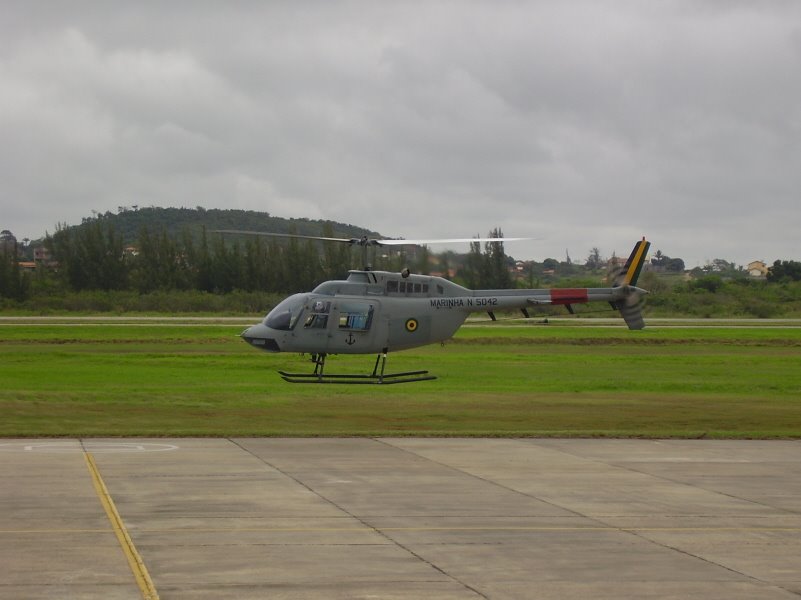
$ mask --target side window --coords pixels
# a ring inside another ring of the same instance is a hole
[[[327,327],[331,304],[332,303],[318,300],[313,303],[311,310],[306,319],[304,325],[305,328],[319,328],[323,329]]]
[[[367,303],[362,303],[354,302],[352,303],[343,303],[340,308],[339,325],[339,329],[347,329],[359,331],[365,331],[370,328],[373,314],[373,306]]]
[[[398,281],[394,280],[389,280],[391,281],[387,281],[387,292],[391,293],[395,293],[398,292]]]

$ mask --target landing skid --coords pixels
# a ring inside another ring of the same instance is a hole
[[[347,384],[392,384],[431,380],[437,377],[429,374],[424,370],[379,375],[321,374],[297,373],[279,372],[283,379],[290,383],[304,383]]]
[[[375,365],[372,374],[328,374],[324,373],[326,354],[312,355],[312,361],[316,365],[313,373],[290,373],[283,371],[278,371],[283,379],[290,383],[343,384],[393,384],[432,380],[436,379],[436,376],[430,375],[426,370],[395,373],[384,373],[387,356],[386,351],[377,356]]]

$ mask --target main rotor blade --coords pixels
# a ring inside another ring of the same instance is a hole
[[[358,244],[361,240],[358,238],[332,238],[328,237],[312,236],[293,234],[276,233],[242,230],[212,230],[213,233],[235,234],[248,235],[255,235],[280,238],[290,238],[325,241],[353,244]]]
[[[481,238],[422,239],[379,239],[369,238],[365,236],[360,238],[337,238],[314,236],[241,230],[213,230],[214,233],[249,235],[256,235],[280,238],[291,238],[326,241],[366,246],[370,245],[385,246],[393,246],[439,244],[483,242],[497,242],[533,240],[538,238],[497,238],[493,237]]]
[[[454,238],[452,239],[417,239],[413,240],[399,239],[383,239],[375,240],[376,244],[382,246],[419,245],[436,244],[484,242],[499,242],[514,241],[533,240],[538,238]]]

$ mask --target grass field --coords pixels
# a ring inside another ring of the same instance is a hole
[[[770,326],[676,326],[652,326],[638,333],[620,327],[576,326],[574,322],[533,325],[521,321],[465,326],[450,343],[389,355],[388,370],[428,369],[440,378],[434,381],[392,386],[292,385],[281,381],[277,369],[310,370],[307,358],[291,354],[267,355],[244,344],[236,335],[257,318],[215,322],[184,320],[0,320],[0,436],[277,436],[350,435],[563,436],[801,438],[801,328],[790,322],[772,322]],[[331,356],[328,370],[353,373],[370,371],[373,360],[371,356]]]

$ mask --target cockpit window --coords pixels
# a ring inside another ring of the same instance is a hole
[[[264,319],[264,324],[272,329],[288,331],[294,328],[303,310],[306,298],[306,294],[297,294],[286,299],[277,305]]]
[[[305,328],[310,328],[325,329],[327,326],[331,303],[330,301],[324,301],[318,300],[313,303],[307,316],[304,325]]]

